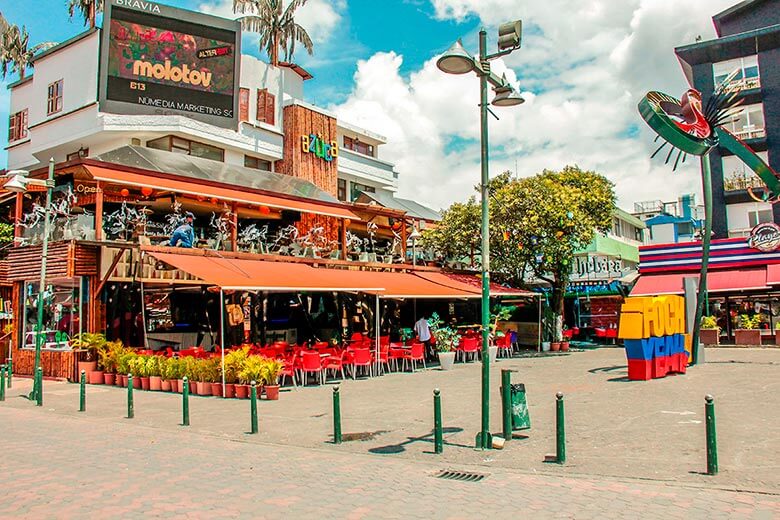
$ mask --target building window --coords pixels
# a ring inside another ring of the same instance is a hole
[[[640,242],[644,242],[644,236],[643,229],[635,227],[634,230],[634,238],[635,240]]]
[[[170,135],[147,142],[147,147],[155,149],[167,151],[224,162],[224,150],[220,148],[206,144],[193,141]]]
[[[763,210],[748,211],[748,224],[751,229],[760,224],[773,222],[773,214],[771,209],[761,209]]]
[[[11,142],[26,138],[28,134],[28,108],[10,115],[9,120],[9,128],[8,141]]]
[[[275,96],[266,89],[259,89],[257,93],[257,115],[256,119],[261,122],[264,122],[270,125],[275,125]]]
[[[760,103],[742,107],[732,120],[722,126],[740,139],[751,139],[766,137],[765,125],[765,121],[763,109],[763,105]]]
[[[358,138],[352,138],[345,135],[343,139],[344,148],[353,151],[366,155],[373,157],[374,155],[374,146],[369,144],[360,142]]]
[[[338,179],[338,183],[337,194],[338,200],[343,201],[347,201],[347,181],[344,179]]]
[[[249,122],[249,97],[250,91],[246,88],[239,88],[239,120],[242,122]]]
[[[351,182],[351,198],[353,202],[359,197],[361,192],[371,193],[375,193],[376,190],[375,187],[369,186],[354,182]]]
[[[714,82],[716,87],[725,81],[732,73],[736,73],[729,83],[728,90],[738,90],[760,88],[760,78],[757,54],[731,60],[715,63],[713,65]]]
[[[740,159],[736,156],[726,156],[722,158],[722,166],[724,182],[724,190],[727,191],[747,190],[749,188],[765,188],[763,181]],[[768,154],[765,150],[764,152],[757,152],[757,155],[769,165],[769,159]]]
[[[245,155],[244,158],[244,166],[249,168],[268,171],[272,171],[272,165],[271,161],[264,160],[259,158]]]
[[[53,83],[49,84],[48,88],[47,103],[47,115],[51,115],[60,112],[63,107],[63,80],[61,79]]]

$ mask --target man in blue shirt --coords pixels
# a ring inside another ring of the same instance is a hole
[[[194,247],[195,239],[194,230],[192,224],[194,220],[194,215],[190,212],[186,212],[185,217],[185,222],[177,227],[174,231],[169,242],[169,246],[174,247],[181,247],[190,248]]]

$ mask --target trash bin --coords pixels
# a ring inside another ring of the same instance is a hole
[[[514,430],[521,430],[530,429],[531,425],[530,421],[530,417],[527,404],[525,385],[520,383],[510,385],[510,393],[512,428]]]

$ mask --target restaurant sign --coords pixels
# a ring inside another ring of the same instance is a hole
[[[313,133],[311,134],[301,136],[301,148],[303,153],[312,153],[317,157],[329,162],[338,157],[338,143],[335,141],[325,142],[325,139],[321,136]]]
[[[575,281],[613,278],[622,276],[623,272],[622,260],[596,255],[594,256],[581,256],[575,257],[571,280]]]
[[[780,248],[780,226],[773,223],[763,223],[753,228],[748,241],[748,245],[753,248],[763,252],[774,252]]]

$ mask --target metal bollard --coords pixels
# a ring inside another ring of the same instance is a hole
[[[42,367],[38,367],[37,372],[37,386],[36,405],[40,407],[43,405],[43,380]]]
[[[0,402],[5,401],[6,379],[6,371],[7,369],[5,365],[1,365],[0,368]]]
[[[7,388],[12,388],[13,365],[13,359],[8,357],[7,362]]]
[[[706,439],[707,461],[707,475],[718,475],[718,468],[717,445],[714,400],[712,395],[705,395]]]
[[[86,412],[86,371],[82,369],[80,376],[80,399],[79,412]]]
[[[338,385],[333,388],[333,430],[334,444],[341,444],[342,442],[341,420],[340,403],[340,388]]]
[[[434,400],[434,452],[440,455],[443,451],[443,435],[441,409],[441,398],[440,391],[438,388],[433,390]]]
[[[134,418],[134,413],[133,390],[133,378],[132,374],[128,374],[127,391],[127,418],[130,419]]]
[[[502,383],[501,390],[502,401],[503,421],[503,436],[505,440],[508,441],[512,439],[512,414],[511,391],[511,370],[506,369],[502,369],[501,374]]]
[[[190,426],[189,409],[189,382],[187,377],[185,376],[182,381],[183,388],[182,389],[182,405],[183,407],[182,411],[183,415],[182,424],[184,426]]]
[[[254,434],[258,433],[257,401],[257,393],[256,382],[252,380],[251,385],[250,405],[251,419],[251,433]]]
[[[565,427],[564,421],[565,421],[563,393],[559,392],[555,395],[557,399],[556,404],[556,462],[563,465],[566,461]]]

